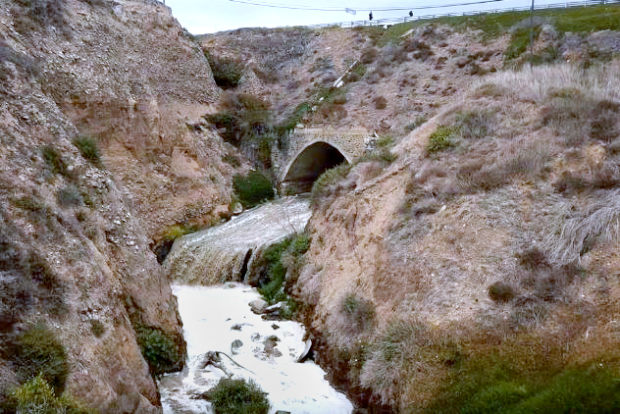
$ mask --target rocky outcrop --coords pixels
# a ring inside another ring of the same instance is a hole
[[[203,53],[160,2],[135,0],[113,1],[46,0],[23,2],[18,0],[0,3],[0,189],[0,330],[2,378],[0,401],[10,393],[11,388],[27,380],[27,359],[19,359],[21,334],[42,323],[66,351],[68,376],[61,386],[80,401],[103,412],[159,412],[159,395],[152,374],[182,367],[185,351],[177,305],[167,280],[149,247],[168,224],[204,221],[228,203],[232,168],[220,160],[227,150],[219,137],[194,123],[219,95]]]

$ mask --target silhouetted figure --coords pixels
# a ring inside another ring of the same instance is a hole
[[[409,14],[410,17],[413,17],[413,11],[410,11]]]
[[[372,10],[369,14],[369,20],[372,21],[373,19],[373,15]]]

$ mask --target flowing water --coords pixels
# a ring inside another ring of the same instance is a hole
[[[173,290],[178,299],[179,310],[184,326],[184,335],[187,342],[188,358],[186,368],[181,372],[164,376],[159,383],[164,413],[212,413],[209,402],[197,397],[217,384],[220,379],[228,376],[255,381],[266,393],[271,405],[270,414],[280,410],[291,413],[328,414],[350,414],[354,408],[345,396],[333,389],[325,378],[325,372],[312,361],[296,362],[305,349],[303,325],[292,321],[268,321],[251,311],[249,303],[261,297],[256,290],[247,285],[225,281],[243,279],[243,275],[251,264],[253,253],[296,232],[303,230],[310,216],[308,197],[287,197],[246,212],[220,226],[187,236],[176,242],[165,265],[176,281]],[[213,351],[220,352],[214,360]]]
[[[279,241],[292,234],[303,230],[311,215],[308,196],[295,196],[282,198],[245,212],[222,225],[188,235],[176,241],[164,264],[168,272],[178,283],[210,285],[230,281],[242,281],[246,270],[251,264],[252,254],[261,248]]]

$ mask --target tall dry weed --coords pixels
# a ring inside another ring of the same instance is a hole
[[[568,211],[558,233],[546,237],[545,246],[551,257],[556,263],[565,264],[579,262],[582,256],[598,241],[615,243],[620,249],[620,190],[616,189],[607,192],[603,195],[592,201],[586,209],[575,212]]]

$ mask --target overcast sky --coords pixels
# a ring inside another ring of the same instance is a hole
[[[378,11],[379,8],[409,8],[467,3],[481,0],[239,0],[249,2],[296,7],[338,9],[338,11],[325,11],[291,10],[258,6],[233,2],[229,0],[164,0],[172,10],[174,15],[184,27],[194,34],[201,34],[246,27],[276,27],[352,21],[368,19],[368,10],[373,10],[375,19],[405,17],[409,11]],[[413,10],[415,15],[421,15],[479,10],[487,10],[529,6],[532,0],[502,0],[489,3],[455,7]],[[560,0],[536,0],[537,5],[560,3],[565,3]],[[364,10],[353,15],[345,12],[345,8]]]

